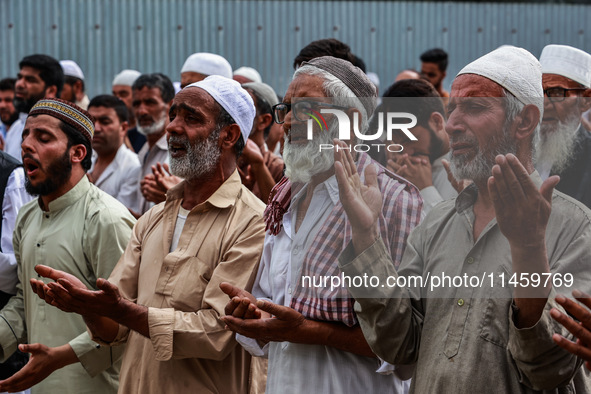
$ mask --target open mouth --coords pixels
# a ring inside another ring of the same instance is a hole
[[[184,144],[176,143],[175,142],[171,143],[169,141],[169,150],[171,157],[177,157],[185,153],[186,152],[186,148]]]
[[[23,166],[25,170],[27,176],[30,178],[36,175],[40,170],[40,163],[34,159],[30,158],[24,158],[23,162]]]

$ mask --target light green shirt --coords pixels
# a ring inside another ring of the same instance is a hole
[[[52,347],[70,344],[80,361],[56,371],[32,389],[32,393],[113,393],[117,391],[121,349],[101,347],[91,340],[86,330],[86,326],[81,316],[73,313],[67,313],[47,304],[32,292],[28,279],[38,276],[34,270],[35,265],[42,264],[74,274],[89,288],[96,289],[97,277],[107,278],[127,245],[135,220],[126,208],[115,199],[91,184],[84,176],[73,189],[50,203],[48,212],[42,210],[37,199],[23,206],[19,213],[13,239],[14,250],[18,265],[18,278],[17,293],[0,312],[0,358],[4,359],[12,354],[20,343],[40,343]]]

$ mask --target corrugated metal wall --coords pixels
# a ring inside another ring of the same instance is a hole
[[[591,52],[591,6],[575,5],[358,1],[182,0],[0,0],[0,77],[17,75],[19,59],[31,53],[47,53],[59,59],[73,59],[81,66],[86,76],[89,96],[110,91],[112,77],[123,68],[133,68],[145,72],[163,71],[174,80],[179,80],[179,71],[187,56],[198,51],[214,52],[225,56],[235,68],[245,65],[257,68],[265,80],[280,93],[284,92],[291,78],[293,58],[303,46],[315,39],[333,37],[348,43],[354,52],[365,60],[369,71],[378,72],[384,90],[401,69],[420,67],[418,57],[424,50],[434,47],[444,48],[450,55],[450,64],[444,86],[449,88],[453,76],[466,63],[502,44],[521,45],[538,57],[544,45],[551,43],[568,44]]]

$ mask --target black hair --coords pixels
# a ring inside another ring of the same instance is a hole
[[[328,38],[314,41],[302,48],[294,60],[293,65],[295,70],[301,63],[318,57],[327,56],[331,56],[349,61],[349,62],[354,63],[354,56],[351,52],[350,46],[334,38]]]
[[[73,86],[76,82],[80,81],[81,83],[83,93],[85,90],[85,85],[84,80],[81,79],[73,76],[65,75],[64,78],[64,83]]]
[[[273,113],[271,105],[257,92],[251,88],[246,88],[246,90],[252,93],[255,98],[255,104],[257,111],[257,116],[267,114],[271,115],[273,119]],[[273,120],[264,130],[264,138],[267,137],[273,124]]]
[[[128,121],[128,111],[126,106],[124,102],[117,97],[112,95],[108,95],[99,95],[93,98],[88,104],[88,108],[95,107],[103,107],[110,108],[114,109],[121,123]]]
[[[445,72],[447,68],[448,64],[448,55],[443,49],[437,48],[432,49],[428,50],[421,54],[420,59],[422,62],[433,63],[437,64],[438,67],[441,72]]]
[[[82,161],[81,164],[84,170],[87,171],[91,168],[92,162],[92,147],[91,143],[82,133],[72,126],[60,120],[60,126],[61,130],[65,133],[68,139],[68,149],[75,145],[81,144],[85,146],[86,150],[86,155]]]
[[[24,57],[20,62],[18,67],[21,69],[26,66],[39,70],[40,74],[40,78],[44,81],[46,87],[52,86],[56,86],[57,90],[56,95],[59,97],[63,87],[64,79],[63,69],[57,60],[52,57],[42,54],[35,54]]]
[[[161,73],[153,73],[151,74],[143,74],[134,82],[132,86],[132,90],[140,90],[145,87],[150,88],[159,88],[162,100],[166,103],[168,103],[173,100],[175,93],[173,84],[169,78],[165,75]]]
[[[352,60],[353,65],[354,65],[359,68],[365,73],[366,71],[366,66],[364,61],[358,56],[353,54],[353,62]]]
[[[0,91],[14,91],[15,87],[16,79],[12,78],[5,78],[1,80],[0,81]]]

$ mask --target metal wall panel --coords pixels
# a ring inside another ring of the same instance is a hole
[[[450,64],[444,86],[449,89],[453,76],[468,62],[502,44],[521,45],[538,57],[544,45],[551,43],[568,44],[591,52],[591,29],[587,25],[591,17],[591,6],[549,4],[355,1],[185,0],[0,0],[0,77],[17,75],[19,59],[31,53],[46,53],[60,59],[74,59],[85,72],[89,96],[109,92],[112,77],[123,68],[133,68],[145,72],[161,71],[179,81],[179,71],[187,56],[198,51],[214,52],[225,56],[235,68],[245,65],[255,67],[267,82],[280,93],[284,92],[291,78],[293,58],[303,46],[315,39],[333,37],[348,43],[354,52],[364,59],[369,71],[378,72],[383,90],[391,83],[398,72],[405,68],[419,68],[419,54],[432,47],[441,47],[450,53]]]

